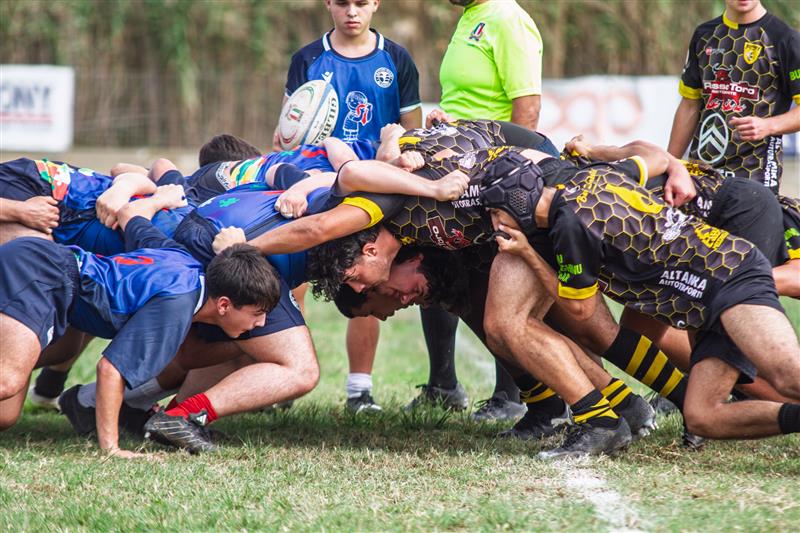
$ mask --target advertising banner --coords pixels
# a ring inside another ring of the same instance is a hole
[[[73,140],[74,70],[70,67],[35,65],[0,65],[0,150],[60,152],[69,149]]]

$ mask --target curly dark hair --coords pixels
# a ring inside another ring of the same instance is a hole
[[[306,262],[307,279],[312,283],[312,292],[315,297],[322,297],[325,301],[334,300],[345,278],[345,271],[353,266],[360,257],[363,247],[368,243],[375,242],[379,233],[379,226],[374,226],[353,234],[318,245],[308,251]]]
[[[468,274],[459,254],[435,248],[427,247],[417,249],[413,254],[422,253],[423,257],[419,269],[425,276],[428,282],[428,289],[426,300],[428,304],[434,303],[455,314],[465,313],[469,308],[469,289]],[[398,253],[397,262],[403,263],[403,257]]]
[[[263,154],[260,150],[248,142],[241,138],[231,134],[221,134],[214,137],[202,146],[199,152],[199,166],[202,167],[209,164],[218,162],[235,161],[256,158]]]

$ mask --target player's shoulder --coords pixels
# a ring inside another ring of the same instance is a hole
[[[389,54],[396,66],[399,66],[400,64],[409,62],[413,64],[413,60],[407,49],[401,45],[385,37],[378,33],[378,38],[383,40],[383,49]]]
[[[719,26],[724,25],[723,16],[721,15],[710,20],[704,22],[697,26],[692,36],[692,42],[696,42],[700,39],[710,37],[716,30]]]
[[[311,63],[326,51],[325,41],[327,34],[304,46],[294,53],[292,57],[292,62],[301,60],[307,63]]]
[[[767,13],[762,20],[761,26],[771,39],[772,41],[778,43],[790,39],[796,39],[800,38],[800,32],[772,13]]]

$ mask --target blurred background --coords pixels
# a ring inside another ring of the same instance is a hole
[[[3,0],[0,4],[0,64],[57,65],[74,69],[73,147],[149,147],[194,149],[216,133],[231,132],[259,146],[268,146],[279,112],[291,54],[332,27],[322,0]],[[536,21],[544,41],[544,89],[540,129],[561,142],[564,135],[585,132],[599,141],[613,142],[639,135],[664,145],[678,99],[677,84],[692,31],[699,23],[723,13],[722,0],[518,0]],[[439,97],[438,73],[440,62],[461,11],[446,0],[383,0],[372,26],[410,50],[419,70],[422,100],[435,104]],[[794,27],[800,27],[798,0],[766,0],[763,5]],[[26,104],[25,97],[0,91],[0,117],[6,116],[10,105]],[[787,140],[787,152],[796,153],[796,138]],[[637,124],[648,123],[644,131]]]

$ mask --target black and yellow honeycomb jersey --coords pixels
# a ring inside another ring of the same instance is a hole
[[[782,172],[782,135],[769,136],[758,142],[741,141],[729,123],[730,118],[744,116],[771,117],[788,112],[793,99],[800,106],[800,34],[775,16],[768,13],[757,21],[749,24],[736,24],[723,15],[701,25],[696,30],[691,40],[678,92],[685,98],[702,100],[701,115],[691,143],[689,156],[723,170],[729,176],[736,176],[756,180],[777,193]]]
[[[418,128],[405,132],[398,142],[402,152],[413,150],[421,153],[426,161],[432,161],[436,154],[449,149],[459,154],[507,144],[501,132],[502,125],[499,121],[483,120],[458,120],[450,123],[442,123],[431,128]]]
[[[405,245],[414,244],[424,246],[434,246],[451,250],[456,250],[489,242],[493,229],[480,200],[480,186],[486,166],[499,155],[517,148],[502,146],[474,151],[433,162],[414,173],[435,181],[453,170],[460,170],[470,176],[470,184],[467,191],[457,200],[445,202],[425,197],[354,192],[342,197],[338,195],[334,186],[333,194],[337,202],[358,207],[370,215],[370,225],[381,223],[388,231]]]
[[[782,209],[784,226],[784,236],[787,248],[789,259],[800,259],[800,199],[787,197],[779,195],[778,199]]]
[[[709,165],[701,162],[680,160],[687,170],[694,184],[697,194],[693,200],[679,207],[682,212],[705,220],[709,218],[710,213],[726,177]],[[667,174],[663,174],[653,177],[648,177],[643,186],[659,197],[663,199],[663,190],[667,180]],[[580,167],[598,163],[585,156],[574,153],[570,154],[565,151],[560,156],[562,161],[568,162]]]
[[[559,280],[559,295],[566,298],[583,299],[594,295],[599,288],[608,296],[642,313],[659,319],[679,328],[700,328],[709,316],[708,308],[722,284],[733,277],[754,246],[747,241],[731,235],[667,205],[653,193],[636,183],[643,175],[644,165],[634,157],[617,163],[600,163],[580,168],[573,178],[558,188],[550,209],[548,234],[553,246],[554,260],[551,261]]]

